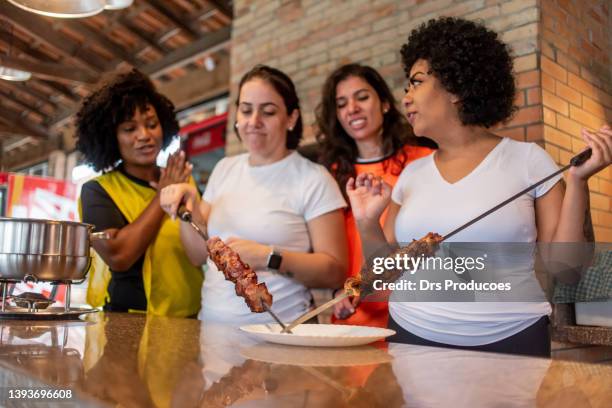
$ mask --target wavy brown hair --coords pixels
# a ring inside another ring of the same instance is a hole
[[[388,103],[390,109],[383,115],[382,134],[383,151],[386,156],[394,155],[395,167],[399,173],[404,167],[408,159],[402,149],[406,144],[436,148],[436,144],[428,139],[415,137],[404,116],[397,108],[395,99],[390,89],[382,77],[374,68],[360,64],[352,63],[340,67],[330,74],[323,85],[321,101],[316,109],[317,132],[316,137],[320,144],[319,155],[319,162],[325,166],[333,175],[346,199],[345,185],[349,178],[356,176],[355,164],[358,157],[358,150],[354,139],[345,131],[337,117],[336,94],[337,85],[350,77],[358,77],[366,81],[375,91],[382,104]]]

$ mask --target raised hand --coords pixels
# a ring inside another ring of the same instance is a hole
[[[603,126],[596,132],[591,132],[585,129],[582,130],[582,137],[590,148],[592,149],[592,153],[591,157],[578,167],[571,167],[569,171],[569,177],[579,180],[585,181],[590,177],[611,164],[612,164],[612,129],[608,126]]]
[[[357,176],[357,179],[350,178],[347,183],[346,188],[347,193],[351,205],[351,209],[356,221],[378,221],[383,212],[390,202],[391,192],[391,186],[383,181],[380,177],[377,177],[370,173],[365,173]]]
[[[199,194],[195,187],[187,183],[181,183],[179,184],[172,184],[163,188],[160,193],[160,206],[173,220],[177,214],[177,211],[180,205],[184,203],[187,210],[193,213],[197,203],[199,200]]]
[[[160,191],[164,188],[172,184],[184,183],[188,181],[194,166],[185,159],[185,153],[181,150],[169,156],[165,170],[161,168],[159,182],[151,182],[150,185]]]

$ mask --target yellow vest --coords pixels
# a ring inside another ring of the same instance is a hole
[[[157,315],[183,317],[196,315],[200,308],[200,298],[203,274],[201,269],[192,265],[187,258],[180,237],[179,220],[173,221],[165,215],[156,237],[145,252],[142,273],[145,293],[147,300],[147,312]],[[129,223],[136,219],[156,196],[156,190],[135,183],[119,171],[115,170],[100,176],[95,179],[109,195]],[[110,278],[110,272],[107,266],[93,260],[90,274],[87,300],[93,306],[101,306],[108,297],[106,292]],[[193,178],[189,182],[194,184]]]

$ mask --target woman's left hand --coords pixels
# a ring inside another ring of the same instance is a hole
[[[193,169],[193,165],[187,161],[184,151],[181,150],[174,153],[169,156],[167,162],[166,167],[160,170],[160,176],[158,182],[150,182],[151,186],[159,191],[168,186],[174,184],[184,183],[188,182]]]
[[[596,132],[591,132],[585,129],[582,130],[582,136],[587,144],[592,150],[592,154],[590,158],[581,165],[577,167],[571,167],[569,171],[569,177],[581,181],[586,182],[588,178],[612,164],[612,129],[608,126],[603,126]]]
[[[243,262],[249,264],[253,270],[261,270],[267,268],[267,259],[272,250],[270,246],[261,244],[257,242],[234,237],[230,237],[225,241],[228,246],[237,252]]]

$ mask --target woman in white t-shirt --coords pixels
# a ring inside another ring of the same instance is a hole
[[[290,321],[307,311],[311,305],[311,297],[308,288],[335,288],[341,286],[347,265],[347,247],[342,210],[346,204],[334,179],[323,167],[300,156],[295,150],[302,135],[299,101],[294,85],[288,76],[274,68],[258,65],[244,75],[240,82],[235,127],[248,153],[224,158],[215,166],[201,201],[194,188],[186,184],[171,185],[161,193],[162,207],[171,215],[176,214],[177,207],[183,201],[192,212],[195,222],[207,229],[209,236],[218,236],[237,252],[256,272],[259,282],[265,282],[273,298],[272,310],[283,320]],[[199,319],[221,321],[235,324],[271,322],[270,315],[252,313],[242,298],[237,296],[232,282],[227,281],[208,256],[205,243],[187,223],[181,224],[181,238],[190,259],[195,265],[208,264],[202,291],[202,307],[199,314]]]
[[[516,90],[512,70],[512,59],[506,45],[497,38],[497,34],[477,23],[457,18],[439,18],[425,23],[413,31],[401,51],[404,67],[408,77],[407,93],[403,100],[408,120],[416,135],[428,137],[440,146],[435,153],[410,163],[403,171],[393,190],[373,175],[361,175],[347,183],[347,191],[367,257],[389,242],[391,247],[420,238],[430,231],[444,235],[555,171],[557,166],[544,150],[535,144],[498,137],[488,129],[509,119],[513,113]],[[410,302],[410,297],[397,291],[391,296],[389,326],[399,332],[391,341],[425,345],[453,347],[521,354],[550,356],[550,338],[548,332],[548,316],[552,310],[544,298],[521,302]],[[556,177],[452,237],[451,242],[580,242],[588,239],[590,224],[587,179],[612,162],[612,131],[606,126],[596,132],[582,131],[582,138],[592,150],[592,156],[581,166],[571,168],[567,174],[567,187]],[[533,260],[522,265],[530,268],[522,271],[512,270],[514,263],[508,261],[509,275],[525,280],[519,273],[533,275]],[[383,231],[377,220],[389,202],[388,217]]]

